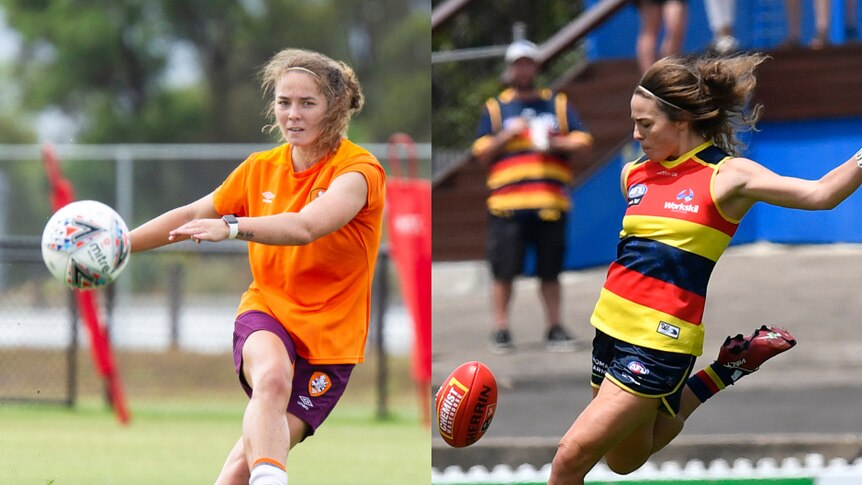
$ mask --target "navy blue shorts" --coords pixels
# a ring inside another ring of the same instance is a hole
[[[679,412],[681,394],[695,363],[696,357],[692,355],[655,350],[627,343],[597,330],[593,343],[591,383],[593,387],[598,388],[606,377],[626,391],[638,396],[661,399],[662,405],[659,409],[673,417]]]
[[[233,339],[233,353],[235,368],[242,386],[248,396],[252,396],[253,390],[245,380],[242,370],[242,349],[246,340],[253,332],[261,330],[271,332],[280,338],[286,348],[293,367],[292,390],[287,411],[304,421],[309,427],[308,436],[312,435],[330,413],[343,394],[354,366],[353,364],[338,364],[318,365],[312,364],[297,354],[292,339],[282,325],[270,315],[257,311],[250,311],[241,314],[236,318]]]

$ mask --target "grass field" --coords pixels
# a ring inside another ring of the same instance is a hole
[[[228,452],[240,434],[241,412],[234,410],[219,411],[211,408],[204,412],[189,409],[133,408],[134,420],[128,427],[120,427],[111,413],[92,403],[73,410],[61,408],[12,405],[0,405],[0,484],[204,484],[213,482]],[[399,416],[383,421],[372,419],[372,410],[347,405],[336,411],[316,435],[294,449],[288,461],[291,482],[313,484],[421,484],[430,482],[430,432],[422,428],[412,416]]]
[[[641,481],[633,480],[616,481],[612,482],[604,481],[599,482],[595,481],[585,481],[586,485],[617,485],[621,484],[628,485],[816,485],[813,479],[809,478],[778,478],[774,479],[760,478],[732,479],[728,479],[674,480],[676,479],[646,480]],[[497,482],[480,482],[450,483],[446,485],[545,485],[545,482],[536,482],[506,481],[505,483]]]
[[[223,358],[156,355],[121,355],[133,421],[126,427],[120,426],[96,393],[89,392],[73,409],[53,405],[0,403],[0,485],[13,484],[212,484],[227,454],[241,433],[241,421],[246,399],[233,382],[234,377],[210,379],[191,371],[189,360],[218,361]],[[366,364],[359,366],[342,401],[317,433],[292,451],[287,461],[291,484],[343,485],[430,484],[430,431],[419,423],[418,408],[406,370],[406,362],[394,361],[390,377],[390,417],[384,420],[375,418],[372,366]],[[140,376],[148,366],[162,366],[165,378],[173,381],[178,370],[209,383],[193,388],[187,383],[171,382],[160,386]],[[183,363],[180,368],[165,362],[171,360]],[[221,381],[230,382],[227,390]]]

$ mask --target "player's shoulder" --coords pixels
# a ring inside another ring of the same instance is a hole
[[[738,174],[749,174],[757,172],[761,170],[765,170],[765,167],[759,163],[751,159],[743,157],[736,157],[730,156],[719,163],[719,173],[725,175],[733,173]]]
[[[621,178],[624,184],[627,184],[630,176],[636,176],[632,174],[639,173],[643,173],[642,169],[649,160],[649,159],[646,155],[642,155],[636,159],[628,162],[624,164],[620,172]]]
[[[340,174],[351,172],[361,172],[369,181],[370,184],[373,179],[375,184],[382,183],[385,178],[385,171],[376,156],[367,149],[352,142],[345,138],[342,142],[334,157],[329,162],[333,173],[336,177]]]
[[[510,103],[514,101],[517,95],[515,89],[509,87],[504,89],[494,97],[491,97],[486,100],[486,104],[489,103],[499,103],[506,104]]]
[[[636,159],[631,161],[626,164],[626,167],[632,167],[640,165],[642,165],[648,161],[649,161],[649,159],[647,155],[644,154],[642,155]]]
[[[549,88],[541,88],[539,91],[539,97],[543,100],[548,101],[552,100],[556,100],[559,98],[565,100],[566,98],[565,94],[561,92],[557,92]]]
[[[695,156],[699,159],[709,164],[717,165],[733,157],[727,152],[727,151],[713,144],[710,144],[697,152]]]
[[[290,144],[284,143],[266,150],[253,152],[246,158],[246,163],[252,164],[269,163],[283,163],[290,152],[289,150]]]
[[[342,140],[334,158],[334,161],[339,164],[370,163],[370,164],[379,166],[380,163],[376,156],[370,151],[346,138]]]

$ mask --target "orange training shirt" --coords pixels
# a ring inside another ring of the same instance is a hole
[[[345,138],[335,154],[307,170],[297,173],[293,169],[290,144],[285,144],[268,151],[251,154],[214,192],[214,209],[221,214],[234,214],[240,217],[257,217],[299,211],[327,189],[334,178],[344,173],[357,172],[364,176],[368,185],[367,203],[354,218],[340,229],[303,246],[276,246],[249,242],[249,259],[253,281],[241,299],[238,314],[253,310],[265,312],[278,320],[292,337],[298,354],[314,364],[357,363],[364,361],[364,351],[370,316],[371,285],[380,242],[385,192],[385,173],[377,158]]]

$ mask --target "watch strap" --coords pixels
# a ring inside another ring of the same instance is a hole
[[[226,215],[222,217],[222,218],[228,226],[229,232],[228,239],[235,239],[238,234],[238,219],[233,215]]]

